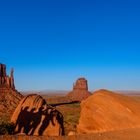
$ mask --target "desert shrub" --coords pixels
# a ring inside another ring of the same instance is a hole
[[[0,135],[8,135],[8,134],[12,135],[13,134],[14,126],[13,124],[6,122],[1,122],[0,125]]]

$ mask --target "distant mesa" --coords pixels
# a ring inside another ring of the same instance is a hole
[[[87,80],[86,79],[82,77],[83,78],[80,78],[76,81],[77,82],[73,84],[73,89],[74,91],[79,90],[83,90],[88,91],[88,87]]]
[[[35,95],[31,94],[33,95],[29,95],[23,98],[15,110],[15,111],[12,116],[11,121],[11,122],[15,124],[15,127],[14,134],[24,133],[27,135],[35,135],[56,136],[64,135],[63,116],[61,113],[54,108],[48,105],[45,100],[40,95],[34,94]]]
[[[18,104],[20,100],[21,100],[23,96],[15,89],[14,78],[14,72],[13,68],[11,69],[10,76],[7,75],[6,70],[6,65],[4,64],[0,64],[0,114],[8,113],[6,114],[12,113]]]
[[[71,92],[67,94],[67,98],[71,101],[80,101],[84,100],[90,96],[91,94],[88,90],[88,83],[86,79],[82,77],[83,78],[79,78],[76,82],[76,83],[73,84],[73,91],[71,91]]]
[[[140,99],[137,99],[132,97],[119,94],[106,90],[101,90],[94,92],[93,95],[88,98],[81,103],[81,113],[78,126],[77,125],[77,129],[78,133],[85,133],[83,134],[98,132],[103,132],[110,131],[121,130],[131,128],[138,128],[140,125]]]

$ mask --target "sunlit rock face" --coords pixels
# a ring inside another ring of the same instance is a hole
[[[10,74],[10,75],[9,77],[6,73],[6,65],[4,64],[0,64],[0,87],[7,87],[13,89],[15,89],[14,81],[14,77],[13,73],[14,71],[12,67]]]
[[[15,108],[16,108],[23,96],[15,89],[14,78],[14,72],[13,68],[11,69],[10,76],[7,75],[6,70],[6,65],[4,64],[0,64],[0,115],[1,117],[6,114],[6,116],[10,116],[11,113],[13,113]]]
[[[74,91],[79,90],[83,90],[88,91],[88,83],[86,79],[84,78],[79,78],[73,86],[73,89]]]
[[[91,94],[88,90],[88,83],[86,79],[84,78],[80,78],[76,81],[77,82],[73,84],[73,91],[70,92],[70,94],[69,92],[67,96],[70,101],[80,101],[84,100],[90,96]]]
[[[140,100],[138,97],[137,99],[129,96],[126,96],[109,91],[105,90],[100,90],[95,92],[94,91],[93,95],[88,98],[81,103],[81,112],[78,127],[77,125],[77,129],[78,133],[87,133],[102,132],[118,130],[122,130],[124,129],[140,127]]]

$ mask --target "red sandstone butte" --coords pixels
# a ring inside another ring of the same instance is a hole
[[[91,94],[88,90],[88,83],[86,79],[82,77],[83,78],[79,78],[76,82],[76,83],[73,84],[73,91],[70,92],[70,94],[69,92],[67,96],[68,100],[73,101],[80,101],[84,100],[90,96]]]

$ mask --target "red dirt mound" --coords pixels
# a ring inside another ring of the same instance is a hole
[[[135,128],[140,127],[140,99],[137,99],[130,97],[118,94],[110,91],[104,90],[100,90],[95,92],[94,92],[92,96],[91,96],[87,99],[81,103],[81,115],[80,117],[79,124],[77,127],[78,134],[79,133],[83,133],[102,132],[109,131],[120,130],[130,128]]]

